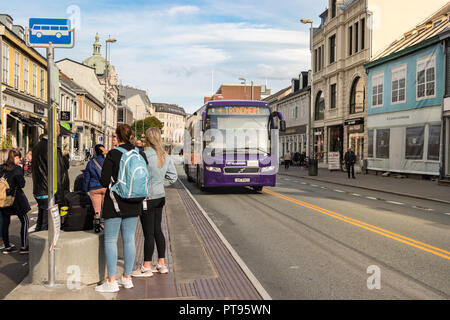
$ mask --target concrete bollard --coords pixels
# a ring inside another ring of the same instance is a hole
[[[93,231],[66,232],[61,231],[57,244],[55,254],[55,267],[56,265],[55,279],[57,283],[65,282],[78,283],[88,285],[98,283],[106,278],[106,263],[104,247],[104,232],[97,234]],[[48,231],[42,231],[33,233],[29,235],[30,254],[29,255],[29,273],[26,282],[34,284],[42,284],[48,281]]]

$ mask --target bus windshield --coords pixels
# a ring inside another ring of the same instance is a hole
[[[217,107],[209,110],[207,120],[207,131],[205,134],[205,140],[207,149],[219,151],[226,153],[248,153],[252,154],[269,153],[269,140],[268,135],[269,117],[270,113],[268,108],[252,107],[229,107],[228,111],[226,107]]]

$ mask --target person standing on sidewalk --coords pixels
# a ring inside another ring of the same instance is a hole
[[[38,217],[35,231],[48,230],[48,149],[48,125],[46,122],[44,129],[44,134],[41,140],[33,149],[32,173],[33,187],[33,193],[38,205]],[[57,148],[57,186],[58,190],[55,195],[55,204],[64,204],[64,194],[69,191],[69,178],[68,170],[70,166],[70,160],[68,154],[63,155],[60,148]],[[60,128],[58,124],[56,128],[58,138],[60,132]]]
[[[22,189],[25,187],[25,180],[23,170],[20,164],[22,160],[22,156],[19,150],[14,149],[9,151],[8,159],[2,168],[0,175],[6,179],[10,188],[9,195],[14,196],[14,201],[12,206],[0,209],[3,219],[3,223],[2,230],[4,246],[3,253],[8,254],[17,251],[17,248],[9,243],[9,227],[11,219],[11,215],[17,215],[21,223],[21,244],[20,253],[28,253],[29,248],[28,243],[28,237],[29,219],[27,214],[31,209],[27,199]]]
[[[351,146],[350,148],[349,146],[348,150],[344,156],[344,159],[347,171],[348,177],[349,180],[350,178],[350,171],[351,169],[351,174],[353,179],[355,179],[354,168],[354,167],[356,160],[356,156],[352,150]]]
[[[8,158],[9,150],[7,149],[3,149],[1,150],[0,151],[0,172],[2,169],[4,164],[7,160]],[[0,212],[0,250],[2,250],[5,248],[3,240],[2,232],[3,220],[2,214]]]
[[[106,189],[101,185],[100,180],[103,165],[105,160],[104,151],[104,145],[99,144],[94,147],[95,157],[89,161],[84,172],[84,180],[83,191],[88,192],[92,202],[94,209],[95,214],[94,218],[95,218],[94,225],[100,225],[100,213],[102,208],[104,197],[105,197]]]
[[[147,200],[147,210],[143,212],[140,218],[145,240],[144,245],[144,263],[140,269],[133,271],[132,275],[135,277],[149,277],[153,275],[153,272],[168,273],[168,269],[165,263],[165,253],[166,245],[164,236],[161,227],[163,208],[165,204],[165,199],[164,180],[166,180],[171,184],[175,183],[178,178],[176,169],[172,158],[165,152],[162,143],[160,128],[149,128],[146,132],[146,142],[149,147],[145,150],[145,154],[148,160],[147,168],[149,173],[149,187],[148,185],[149,194]],[[154,250],[155,240],[158,254],[158,261],[156,266],[151,266],[152,258]]]
[[[100,182],[107,190],[104,200],[103,207],[105,252],[108,275],[108,279],[103,284],[96,287],[94,291],[103,292],[115,292],[119,291],[119,284],[128,289],[133,287],[131,276],[136,254],[135,237],[138,216],[142,214],[142,202],[132,202],[126,201],[117,196],[115,196],[120,213],[116,211],[114,202],[111,196],[111,187],[112,179],[117,182],[121,160],[123,153],[117,148],[110,150],[107,155],[103,165]],[[132,131],[130,126],[126,124],[122,124],[117,127],[116,131],[119,147],[129,151],[136,148],[131,142],[132,136]],[[117,244],[119,229],[122,234],[124,258],[124,273],[118,282],[116,279],[116,272],[118,255]],[[140,154],[148,164],[148,162],[144,153]]]
[[[288,149],[283,158],[284,160],[285,169],[288,170],[291,162],[291,155],[289,151]]]

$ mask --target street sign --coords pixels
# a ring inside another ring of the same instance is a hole
[[[49,47],[50,42],[53,48],[61,47],[62,48],[73,48],[75,40],[74,29],[71,28],[71,20],[66,18],[29,18],[29,25],[27,29],[27,42],[29,46],[36,47]]]
[[[60,114],[60,120],[63,121],[70,121],[70,111],[61,111]]]
[[[101,136],[98,137],[98,142],[101,143],[103,142],[103,137]]]

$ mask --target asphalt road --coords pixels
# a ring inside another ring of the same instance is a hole
[[[386,193],[378,193],[350,187],[344,187],[298,178],[279,176],[276,188],[264,188],[263,193],[257,194],[249,189],[219,189],[208,192],[201,192],[191,183],[187,182],[184,174],[179,170],[181,179],[270,295],[276,299],[450,299],[450,208],[444,204],[396,196]]]

